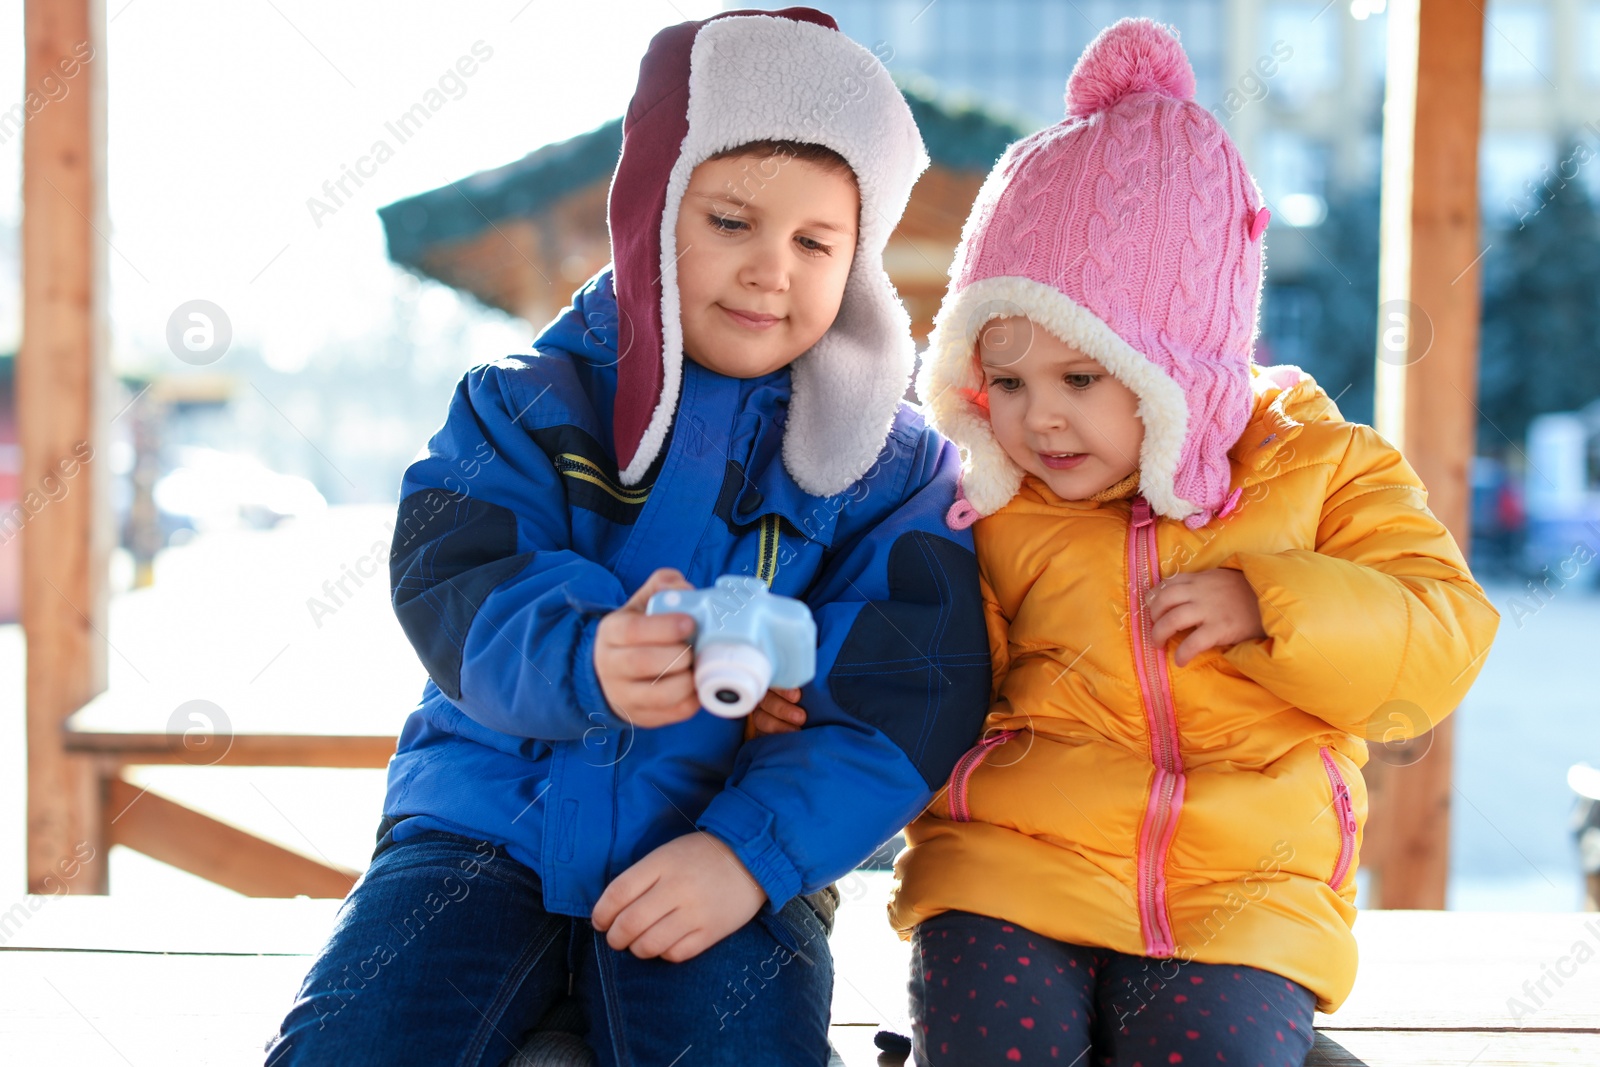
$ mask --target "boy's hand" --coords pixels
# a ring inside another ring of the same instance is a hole
[[[684,721],[698,712],[699,702],[694,683],[692,647],[686,642],[695,630],[692,618],[684,613],[645,614],[647,602],[656,592],[674,589],[688,590],[693,588],[677,570],[658,569],[624,606],[600,618],[594,649],[594,667],[603,693],[612,710],[636,727],[653,728]]]
[[[692,958],[752,920],[767,896],[727,845],[709,833],[696,831],[656,848],[613,880],[598,901],[590,918],[595,928],[607,934],[607,943],[617,951],[628,950],[641,959],[659,957],[673,963]]]
[[[1149,594],[1147,600],[1153,623],[1152,640],[1160,647],[1183,630],[1193,630],[1176,649],[1175,660],[1178,667],[1185,666],[1204,650],[1230,646],[1246,640],[1266,637],[1257,596],[1240,571],[1229,569],[1214,569],[1176,575],[1164,581]]]
[[[792,732],[802,727],[806,720],[806,713],[796,702],[800,697],[800,688],[788,689],[771,689],[765,694],[752,715],[754,731],[758,735]]]

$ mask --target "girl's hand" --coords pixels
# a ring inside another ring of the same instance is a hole
[[[1231,569],[1215,569],[1175,575],[1164,581],[1149,594],[1147,601],[1153,624],[1152,640],[1160,647],[1183,630],[1193,630],[1176,649],[1175,660],[1178,667],[1185,666],[1203,651],[1266,637],[1257,596],[1241,572]]]
[[[762,699],[753,713],[753,723],[756,736],[796,731],[805,724],[807,714],[796,702],[800,697],[800,688],[788,689],[770,689]]]

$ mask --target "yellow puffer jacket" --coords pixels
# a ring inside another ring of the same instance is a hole
[[[1457,705],[1475,677],[1499,621],[1449,534],[1426,507],[1426,493],[1406,461],[1371,428],[1344,422],[1329,397],[1308,377],[1286,390],[1258,373],[1253,417],[1231,454],[1233,484],[1244,489],[1238,510],[1197,530],[1151,514],[1141,499],[1065,502],[1031,476],[1011,503],[975,526],[993,652],[995,695],[982,742],[960,761],[945,792],[909,827],[889,916],[904,938],[919,921],[953,908],[1003,918],[1055,939],[1145,956],[1253,966],[1281,974],[1314,991],[1320,1011],[1336,1010],[1354,984],[1354,876],[1367,807],[1364,737],[1385,741],[1425,731]],[[1135,610],[1157,567],[1161,576],[1221,567],[1239,569],[1259,598],[1266,638],[1207,652],[1180,669],[1167,649],[1148,647],[1149,620]]]

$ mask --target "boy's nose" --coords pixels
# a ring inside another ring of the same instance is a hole
[[[788,266],[781,251],[766,247],[753,248],[741,268],[739,281],[743,287],[760,291],[783,292],[789,287]]]

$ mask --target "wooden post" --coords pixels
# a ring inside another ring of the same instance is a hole
[[[108,839],[248,896],[263,897],[287,897],[301,894],[322,898],[343,898],[349,891],[361,872],[340,867],[292,851],[134,785],[115,775],[107,779],[107,821],[116,820]]]
[[[1376,428],[1403,451],[1429,491],[1429,506],[1466,551],[1469,537],[1470,465],[1475,449],[1481,258],[1477,180],[1484,17],[1481,5],[1448,0],[1391,0],[1388,9],[1389,42],[1383,149],[1379,341],[1376,386]],[[1444,908],[1446,893],[1451,800],[1452,724],[1448,719],[1433,729],[1424,758],[1404,767],[1372,763],[1374,808],[1368,825],[1378,908]]]
[[[104,445],[107,338],[107,218],[105,194],[104,10],[99,0],[26,0],[24,12],[26,48],[21,231],[23,327],[16,377],[22,464],[22,617],[26,642],[28,801],[27,877],[31,893],[59,891],[64,873],[71,870],[73,892],[105,892],[106,868],[99,779],[91,758],[66,752],[62,722],[106,686],[107,569],[111,541]]]

